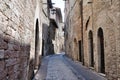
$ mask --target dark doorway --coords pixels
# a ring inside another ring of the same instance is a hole
[[[39,62],[39,23],[37,18],[36,22],[35,35],[35,68],[38,68]]]
[[[82,51],[81,46],[81,39],[79,42],[79,61],[82,62],[82,52],[81,49]]]
[[[91,30],[89,33],[89,44],[88,42],[89,46],[89,54],[90,66],[93,67],[94,67],[94,58],[93,45],[93,34]]]
[[[44,56],[44,40],[42,40],[42,56]]]
[[[99,28],[98,31],[98,51],[99,55],[98,53],[99,57],[99,61],[100,69],[99,69],[101,73],[105,73],[105,62],[104,49],[104,37],[102,28]]]

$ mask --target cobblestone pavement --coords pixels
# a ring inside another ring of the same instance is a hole
[[[87,68],[83,67],[79,62],[75,62],[68,58],[62,54],[57,54],[59,55],[54,55],[45,57],[45,59],[43,59],[40,70],[39,70],[34,79],[35,80],[106,80],[106,79],[94,72],[93,72]]]
[[[47,72],[47,68],[49,57],[48,55],[47,58],[46,56],[43,60],[42,58],[42,62],[40,68],[35,76],[33,80],[46,80],[45,77],[46,79]]]
[[[73,73],[69,68],[70,67],[66,67],[68,66],[63,62],[62,57],[63,56],[53,56],[55,57],[51,57],[48,64],[48,67],[46,80],[78,80],[77,76],[74,74]]]

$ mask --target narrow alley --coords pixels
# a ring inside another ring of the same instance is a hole
[[[71,60],[71,59],[66,56],[65,55],[63,52],[62,54],[58,54],[47,56],[42,60],[41,66],[38,71],[33,80],[108,80],[106,79],[98,74],[98,73],[92,71],[83,66],[82,66],[80,62],[75,62]]]
[[[0,0],[0,80],[120,80],[120,0]]]

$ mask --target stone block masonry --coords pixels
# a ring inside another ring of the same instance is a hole
[[[69,2],[65,2],[65,46],[66,52],[68,55],[69,56],[75,60],[78,60],[91,69],[92,69],[97,72],[100,73],[104,74],[108,80],[118,80],[120,79],[119,74],[120,76],[120,65],[119,67],[120,61],[120,38],[120,0],[105,0],[107,1],[99,0],[76,0],[74,1],[70,0]]]
[[[34,39],[32,35],[31,35],[34,29],[34,25],[35,5],[35,0],[33,3],[33,0],[0,0],[0,80],[28,80],[28,71],[30,70],[29,67],[30,64],[29,63],[30,50],[32,45],[31,44],[31,40]]]

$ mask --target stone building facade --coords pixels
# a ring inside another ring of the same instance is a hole
[[[0,80],[31,80],[34,75],[35,72],[34,71],[38,69],[38,67],[40,64],[40,60],[42,53],[42,32],[43,24],[45,24],[49,25],[50,20],[49,19],[49,8],[53,7],[49,4],[47,3],[51,3],[51,0],[0,0]]]
[[[76,44],[74,43],[79,43],[75,41],[80,40],[81,40],[81,33],[80,35],[81,29],[81,25],[80,27],[81,23],[81,16],[80,18],[81,14],[80,16],[79,2],[81,1],[77,0],[79,1],[73,0],[66,0],[65,3],[65,23],[64,21],[65,27],[64,28],[65,34],[64,32],[65,38],[65,50],[67,55],[68,53],[70,57],[77,60],[78,58],[78,54],[77,53],[79,52],[77,47],[76,49]],[[76,2],[77,2],[76,5],[73,4]],[[75,6],[73,7],[72,8],[73,5]]]
[[[120,80],[120,20],[120,1],[118,0],[94,0],[65,0],[65,29],[64,27],[65,33],[65,46],[66,54],[70,57],[75,60],[79,60],[84,65],[97,72],[100,73],[104,74],[105,77],[109,80]]]

